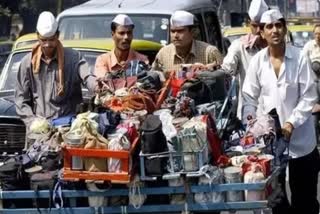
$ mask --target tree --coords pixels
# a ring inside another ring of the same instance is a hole
[[[11,16],[14,14],[19,14],[23,21],[23,29],[21,35],[28,33],[35,32],[36,25],[37,19],[39,15],[42,11],[51,11],[55,15],[60,12],[64,9],[86,2],[86,0],[0,0],[0,26],[9,26],[5,29],[9,28],[10,30],[11,22],[7,23],[6,25],[2,25],[3,20],[7,19],[11,20]],[[3,16],[6,17],[7,18],[3,18]],[[1,35],[1,30],[0,33]]]

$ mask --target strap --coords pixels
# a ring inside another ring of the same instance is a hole
[[[62,181],[60,180],[58,180],[54,187],[53,193],[52,197],[56,208],[63,208],[64,206],[62,194]],[[57,196],[58,197],[60,201],[60,205],[56,200]]]

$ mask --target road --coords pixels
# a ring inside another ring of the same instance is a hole
[[[236,212],[236,214],[253,214],[253,212],[251,211],[240,211]],[[318,201],[320,201],[320,185],[318,181]],[[290,191],[288,191],[288,197],[290,201]],[[229,212],[223,212],[220,214],[229,214]],[[289,190],[289,187],[287,183],[287,190]],[[318,179],[320,182],[320,173]]]

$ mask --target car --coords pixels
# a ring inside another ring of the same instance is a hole
[[[7,40],[5,41],[1,41],[0,44],[0,74],[2,70],[2,68],[3,68],[8,57],[11,51],[13,45],[13,41]]]
[[[14,90],[16,82],[16,77],[22,58],[31,52],[32,44],[28,44],[27,46],[17,47],[11,53],[8,58],[2,73],[0,76],[0,153],[0,160],[10,155],[22,152],[25,146],[26,138],[25,140],[26,130],[25,125],[16,113],[14,101]],[[113,43],[111,39],[99,39],[93,40],[64,40],[62,42],[65,47],[73,48],[81,52],[88,63],[90,72],[93,72],[97,56],[111,50],[113,47]],[[133,48],[149,56],[153,56],[154,57],[157,52],[162,46],[158,43],[147,41],[136,40],[131,43]],[[88,98],[90,95],[87,90],[83,90],[83,96]],[[153,49],[150,51],[150,46]]]
[[[251,32],[250,27],[245,26],[243,27],[226,27],[223,31],[223,36],[228,39],[229,39],[230,42],[232,42],[237,39]],[[297,46],[295,43],[295,38],[299,39],[300,32],[296,32],[299,28],[299,27],[292,26],[288,26],[288,33],[286,37],[287,42],[290,43],[299,47],[299,43],[297,41]],[[300,28],[302,30],[308,28]],[[294,36],[293,34],[294,31]]]
[[[23,47],[28,46],[35,44],[38,40],[37,35],[36,33],[28,33],[30,34],[26,34],[18,38],[14,43],[12,49],[13,50]]]
[[[288,25],[288,29],[291,33],[293,41],[295,41],[292,43],[296,46],[300,48],[303,48],[305,44],[309,41],[313,39],[313,32],[314,26],[310,25]]]
[[[237,39],[251,32],[250,28],[248,27],[228,27],[230,28],[225,28],[223,31],[223,36],[227,38],[232,42]]]
[[[212,0],[177,0],[173,1],[153,0],[142,0],[138,1],[134,0],[119,1],[101,0],[92,0],[68,9],[59,14],[57,18],[59,26],[60,35],[60,39],[83,39],[111,37],[111,32],[110,25],[112,20],[116,15],[121,13],[129,15],[132,19],[135,25],[134,38],[151,41],[166,45],[170,43],[169,28],[170,30],[170,16],[177,10],[185,10],[194,14],[197,20],[197,26],[194,32],[195,38],[209,43],[216,46],[223,54],[224,51],[221,30],[218,17],[216,12],[217,8]]]

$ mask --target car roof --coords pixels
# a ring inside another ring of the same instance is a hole
[[[223,35],[227,37],[228,36],[241,35],[246,34],[251,32],[249,27],[230,27],[232,28],[228,28],[224,29],[223,34]]]
[[[162,0],[124,0],[120,1],[106,0],[92,0],[87,2],[71,8],[64,11],[58,15],[57,20],[64,16],[90,15],[113,14],[125,13],[130,14],[164,14],[171,15],[174,11],[179,10],[186,10],[199,9],[205,7],[215,7],[211,0],[175,0],[170,2]]]
[[[292,32],[296,32],[303,31],[312,32],[314,28],[314,26],[312,25],[288,25],[288,29]]]
[[[107,51],[111,50],[114,46],[113,40],[110,38],[101,38],[97,39],[90,39],[68,40],[61,40],[62,43],[64,47],[74,48],[79,49],[102,50]],[[144,51],[153,50],[158,51],[163,46],[159,43],[150,41],[142,40],[133,40],[131,44],[131,47],[135,50],[140,51]],[[35,42],[37,42],[37,35],[34,33],[30,34],[28,34],[17,39],[15,46],[13,50],[18,50],[31,49]],[[28,42],[29,41],[35,41],[19,47],[19,41],[20,43],[24,42]]]

